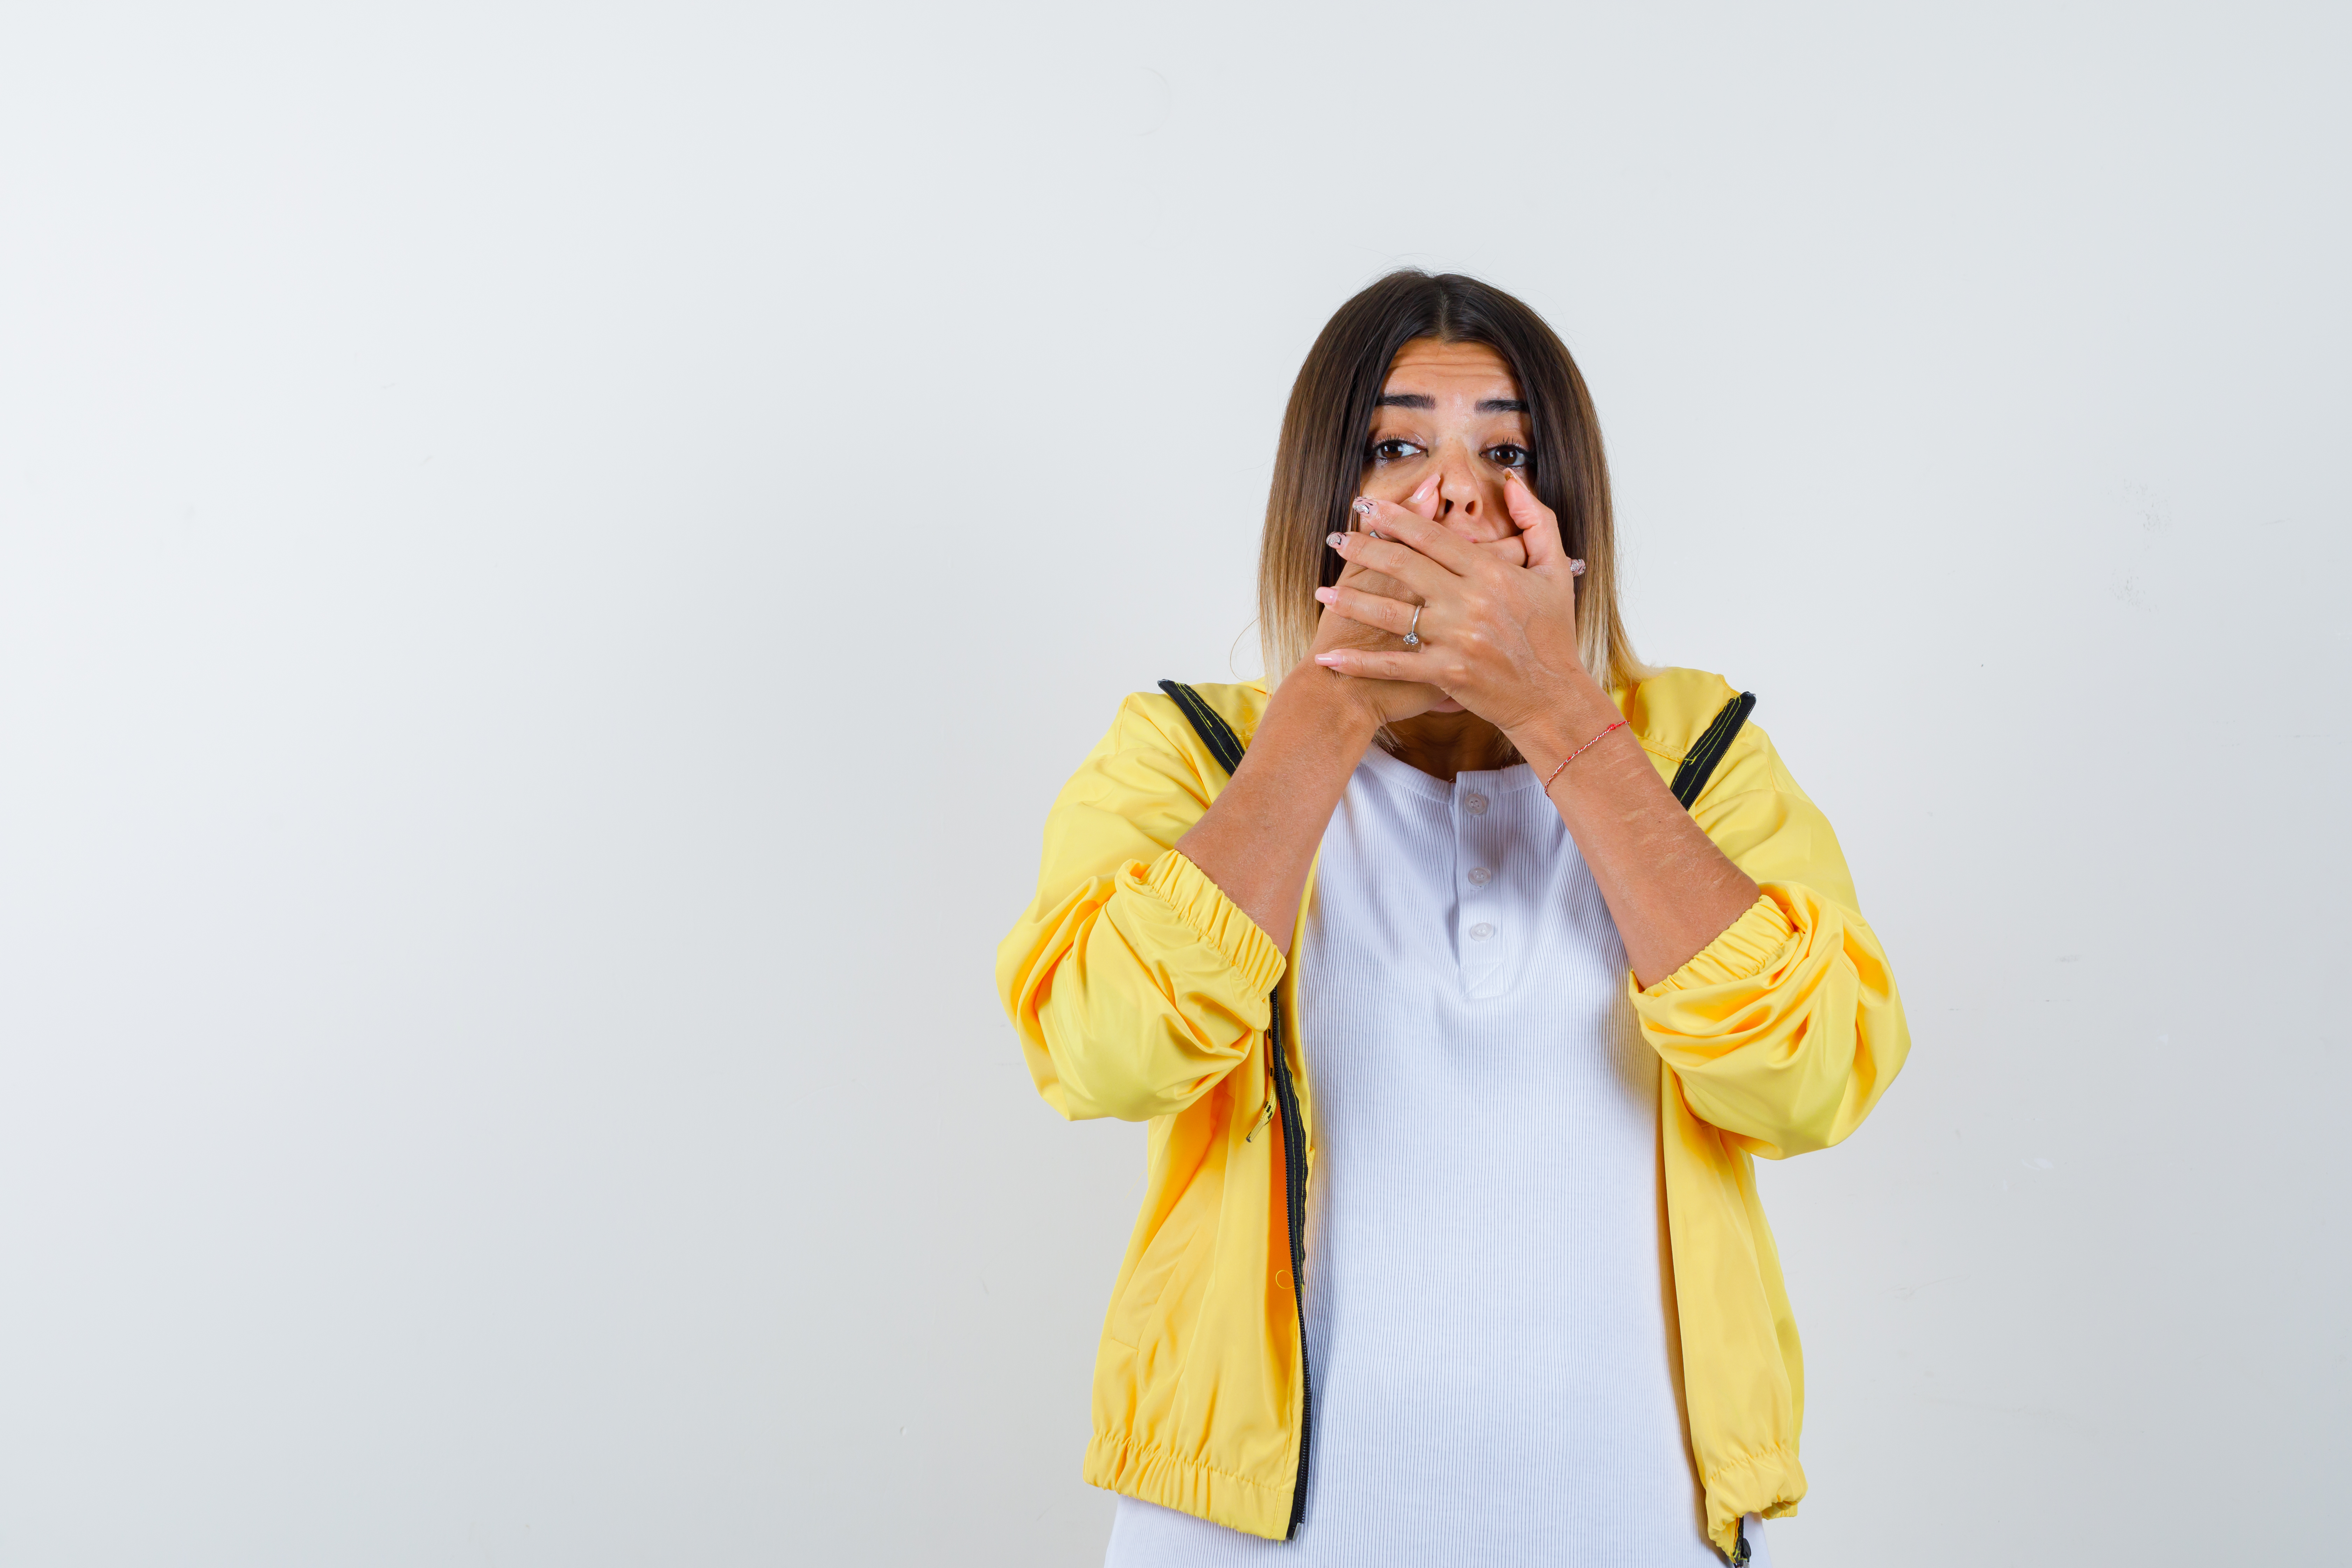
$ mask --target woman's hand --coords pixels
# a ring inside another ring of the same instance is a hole
[[[1525,565],[1511,564],[1493,548],[1466,542],[1433,521],[1433,491],[1429,511],[1362,498],[1356,504],[1363,521],[1360,531],[1334,536],[1334,544],[1349,563],[1336,587],[1318,591],[1328,608],[1312,658],[1324,667],[1388,687],[1442,692],[1514,737],[1542,715],[1610,702],[1580,663],[1575,613],[1575,574],[1581,565],[1567,557],[1554,513],[1535,498],[1515,470],[1506,477],[1505,499],[1524,552]],[[1383,637],[1334,637],[1330,627],[1341,618]],[[1406,652],[1399,638],[1416,628],[1423,647]],[[1434,697],[1410,710],[1425,711]]]
[[[1405,621],[1388,630],[1380,623],[1348,616],[1344,610],[1320,616],[1309,658],[1328,668],[1341,668],[1320,657],[1328,652],[1405,653],[1401,638]],[[1359,695],[1380,724],[1415,717],[1445,700],[1447,693],[1422,679],[1363,679]],[[1343,595],[1406,606],[1402,613],[1407,621],[1421,599],[1402,582],[1350,558],[1338,579]],[[1433,529],[1440,497],[1434,476],[1399,505],[1382,503],[1391,513],[1410,517]],[[1464,546],[1501,565],[1517,568],[1528,559],[1525,540],[1515,534],[1498,541]],[[1334,590],[1325,589],[1318,595],[1328,606]]]
[[[1353,674],[1323,656],[1342,651],[1396,654],[1403,651],[1400,636],[1371,621],[1328,612],[1320,616],[1309,656],[1316,663]],[[1418,716],[1444,700],[1444,693],[1433,686],[1416,679],[1370,679],[1347,683],[1351,695],[1367,707],[1377,725]],[[1339,581],[1347,595],[1390,603],[1420,604],[1404,584],[1350,559],[1342,568]],[[1391,509],[1425,521],[1436,504],[1435,486],[1430,485],[1408,499],[1408,505],[1426,509],[1417,513],[1400,507]],[[1317,595],[1329,605],[1332,589],[1323,589]]]

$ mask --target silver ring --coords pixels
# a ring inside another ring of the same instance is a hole
[[[1413,608],[1413,614],[1407,632],[1403,635],[1402,641],[1403,647],[1408,650],[1417,650],[1422,645],[1422,641],[1417,633],[1418,619],[1423,606],[1417,604]]]

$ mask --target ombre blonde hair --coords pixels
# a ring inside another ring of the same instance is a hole
[[[1414,339],[1484,344],[1501,355],[1528,408],[1531,486],[1538,499],[1555,511],[1567,552],[1588,563],[1576,589],[1579,643],[1583,665],[1606,689],[1628,686],[1650,673],[1635,658],[1620,617],[1613,526],[1607,468],[1597,416],[1578,367],[1557,334],[1523,301],[1470,277],[1406,269],[1388,274],[1344,303],[1319,334],[1295,381],[1281,427],[1261,547],[1258,592],[1261,643],[1269,689],[1308,655],[1321,611],[1314,592],[1336,582],[1345,563],[1325,540],[1350,526],[1349,504],[1360,489],[1375,405],[1396,353]]]

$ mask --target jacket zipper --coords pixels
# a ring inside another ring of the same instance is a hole
[[[1299,1447],[1292,1508],[1285,1539],[1293,1539],[1303,1516],[1312,1430],[1312,1385],[1303,1309],[1304,1216],[1307,1175],[1303,1121],[1282,1041],[1279,988],[1270,998],[1268,1047],[1276,1100],[1282,1123],[1282,1156],[1293,1291],[1300,1363],[1302,1399]]]
[[[1303,1310],[1304,1215],[1307,1174],[1303,1121],[1282,1043],[1279,985],[1269,996],[1270,1018],[1267,1041],[1276,1103],[1282,1120],[1284,1181],[1302,1393],[1300,1439],[1292,1509],[1285,1540],[1294,1538],[1303,1512],[1311,1438],[1312,1387]],[[1244,747],[1229,724],[1189,686],[1165,679],[1159,682],[1229,777],[1239,768]],[[1254,1139],[1257,1127],[1244,1141]]]

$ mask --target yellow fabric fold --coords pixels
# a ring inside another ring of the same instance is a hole
[[[1251,1535],[1281,1542],[1287,1536],[1291,1494],[1288,1486],[1266,1486],[1204,1465],[1152,1449],[1113,1434],[1097,1432],[1089,1441],[1082,1467],[1083,1479],[1093,1485],[1223,1524]]]
[[[1801,884],[1767,882],[1758,904],[1692,961],[1656,986],[1631,991],[1644,1038],[1675,1073],[1693,1112],[1749,1152],[1772,1159],[1835,1144],[1860,1124],[1907,1054],[1908,1033],[1882,948],[1860,915]]]
[[[1760,973],[1778,955],[1794,929],[1780,904],[1768,894],[1760,894],[1757,901],[1706,947],[1674,973],[1643,994],[1657,998],[1672,991],[1742,981]]]
[[[1146,1121],[1180,1112],[1202,1099],[1255,1048],[1271,1020],[1269,993],[1286,960],[1172,845],[1203,813],[1224,779],[1166,697],[1128,699],[1110,731],[1065,786],[1048,817],[1038,897],[998,949],[996,982],[1039,1093],[1063,1117]]]
[[[1130,861],[1126,869],[1166,900],[1179,917],[1233,965],[1244,990],[1268,995],[1287,967],[1285,955],[1255,923],[1211,879],[1181,853],[1171,848],[1146,868]]]
[[[1760,1452],[1741,1456],[1710,1473],[1705,1479],[1708,1537],[1728,1556],[1736,1545],[1743,1516],[1752,1512],[1768,1519],[1795,1515],[1806,1488],[1801,1466],[1792,1446],[1774,1445]]]

